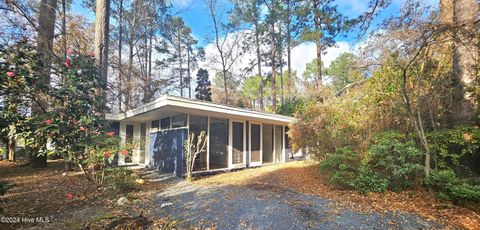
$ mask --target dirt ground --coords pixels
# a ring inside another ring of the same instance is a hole
[[[69,172],[63,176],[63,161],[51,161],[45,169],[33,169],[28,166],[0,161],[0,180],[15,184],[4,196],[0,198],[1,218],[0,229],[125,229],[214,228],[222,229],[229,228],[265,228],[277,226],[293,216],[295,221],[280,225],[280,228],[351,227],[361,222],[365,228],[440,228],[445,227],[454,228],[477,229],[480,225],[480,216],[478,211],[435,199],[434,195],[422,190],[361,195],[353,191],[340,190],[328,184],[316,165],[306,162],[294,162],[286,164],[273,165],[227,173],[197,179],[192,183],[187,183],[180,179],[170,178],[151,171],[133,192],[123,193],[114,192],[104,187],[98,187],[89,181],[78,171]],[[126,197],[130,202],[126,205],[115,204],[119,197]],[[171,202],[167,207],[160,207]],[[194,209],[195,213],[187,212]]]
[[[127,194],[112,191],[105,187],[98,187],[90,181],[79,171],[71,171],[63,175],[64,161],[48,161],[48,168],[34,169],[25,164],[0,161],[0,180],[14,185],[0,200],[0,219],[0,229],[36,228],[43,229],[96,229],[113,228],[122,224],[130,224],[134,226],[146,221],[150,227],[152,220],[142,219],[141,213],[145,211],[134,206],[120,206],[116,204],[118,197],[126,196],[129,200],[147,204],[149,196],[162,191],[167,184],[146,182],[142,184],[137,184],[138,189]]]
[[[412,214],[424,218],[425,220],[437,222],[449,228],[480,229],[480,207],[464,207],[436,199],[434,194],[421,189],[411,191],[395,192],[389,191],[382,193],[372,193],[363,195],[351,190],[342,190],[333,186],[328,183],[328,179],[319,171],[319,167],[314,163],[306,161],[299,161],[286,164],[274,165],[213,176],[196,181],[195,183],[203,186],[224,185],[247,187],[261,187],[281,191],[285,189],[290,189],[300,193],[324,198],[335,203],[336,207],[344,209],[346,208],[363,213],[382,213],[391,212]]]

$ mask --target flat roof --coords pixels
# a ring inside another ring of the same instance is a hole
[[[203,101],[175,96],[166,94],[154,100],[135,109],[130,110],[123,113],[106,113],[106,120],[112,120],[119,121],[137,116],[168,107],[183,108],[189,110],[231,115],[233,116],[248,117],[264,120],[268,120],[285,123],[289,123],[295,119],[293,117],[251,110],[249,109],[239,108]]]

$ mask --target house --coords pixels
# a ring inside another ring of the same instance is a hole
[[[107,119],[111,121],[111,129],[117,133],[125,141],[139,141],[137,146],[131,157],[119,160],[119,164],[130,162],[157,169],[163,172],[173,173],[178,176],[184,175],[184,142],[190,133],[197,135],[204,130],[207,135],[207,142],[205,150],[198,155],[194,167],[194,172],[210,172],[265,165],[269,164],[286,162],[289,160],[290,148],[288,133],[288,124],[294,120],[290,117],[238,108],[169,95],[165,95],[136,109],[119,114],[106,114]]]

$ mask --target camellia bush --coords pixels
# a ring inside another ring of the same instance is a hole
[[[29,116],[31,104],[35,103],[36,95],[37,95],[47,90],[37,83],[39,79],[37,73],[39,69],[38,58],[35,48],[25,41],[22,41],[12,46],[0,46],[0,125],[0,134],[4,137],[8,137],[8,150],[10,160],[15,160],[14,149],[15,151],[15,141],[28,131],[34,129],[34,123],[32,123],[33,117]],[[46,145],[46,140],[39,136],[35,141],[40,145]]]
[[[66,162],[78,165],[88,178],[97,184],[103,184],[105,167],[112,161],[120,155],[128,156],[134,147],[132,143],[122,144],[120,138],[113,132],[107,132],[108,123],[103,116],[104,102],[103,98],[98,96],[98,90],[104,85],[101,81],[92,53],[86,54],[80,54],[72,49],[68,50],[68,58],[59,67],[56,72],[61,78],[59,83],[55,84],[50,88],[43,88],[38,83],[38,59],[34,48],[23,41],[15,45],[1,50],[0,55],[2,62],[0,66],[1,84],[0,92],[4,103],[0,117],[1,131],[14,138],[23,138],[28,150],[37,155],[63,155]],[[41,114],[33,114],[28,111],[36,102],[34,97],[40,93],[47,97],[51,105]]]
[[[53,99],[52,107],[49,118],[43,121],[45,127],[36,130],[36,136],[41,135],[46,135],[50,137],[49,142],[53,148],[53,154],[61,155],[65,156],[66,160],[78,165],[87,176],[97,184],[103,184],[105,166],[111,161],[119,155],[128,156],[134,144],[128,144],[122,145],[119,137],[112,132],[107,132],[108,122],[101,116],[105,100],[101,97],[97,96],[97,91],[103,85],[97,68],[92,53],[86,54],[81,54],[69,49],[68,56],[64,64],[62,83],[52,89],[50,94]]]

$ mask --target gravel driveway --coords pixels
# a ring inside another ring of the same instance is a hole
[[[185,182],[179,181],[161,193],[157,194],[155,202],[158,207],[152,210],[154,215],[166,217],[181,221],[179,226],[184,228],[197,227],[203,228],[212,227],[220,229],[347,229],[384,229],[388,228],[411,229],[422,229],[441,228],[442,226],[433,222],[426,221],[416,216],[408,214],[384,213],[361,213],[346,209],[340,209],[333,203],[319,197],[301,194],[293,191],[271,187],[214,186],[208,188]]]

